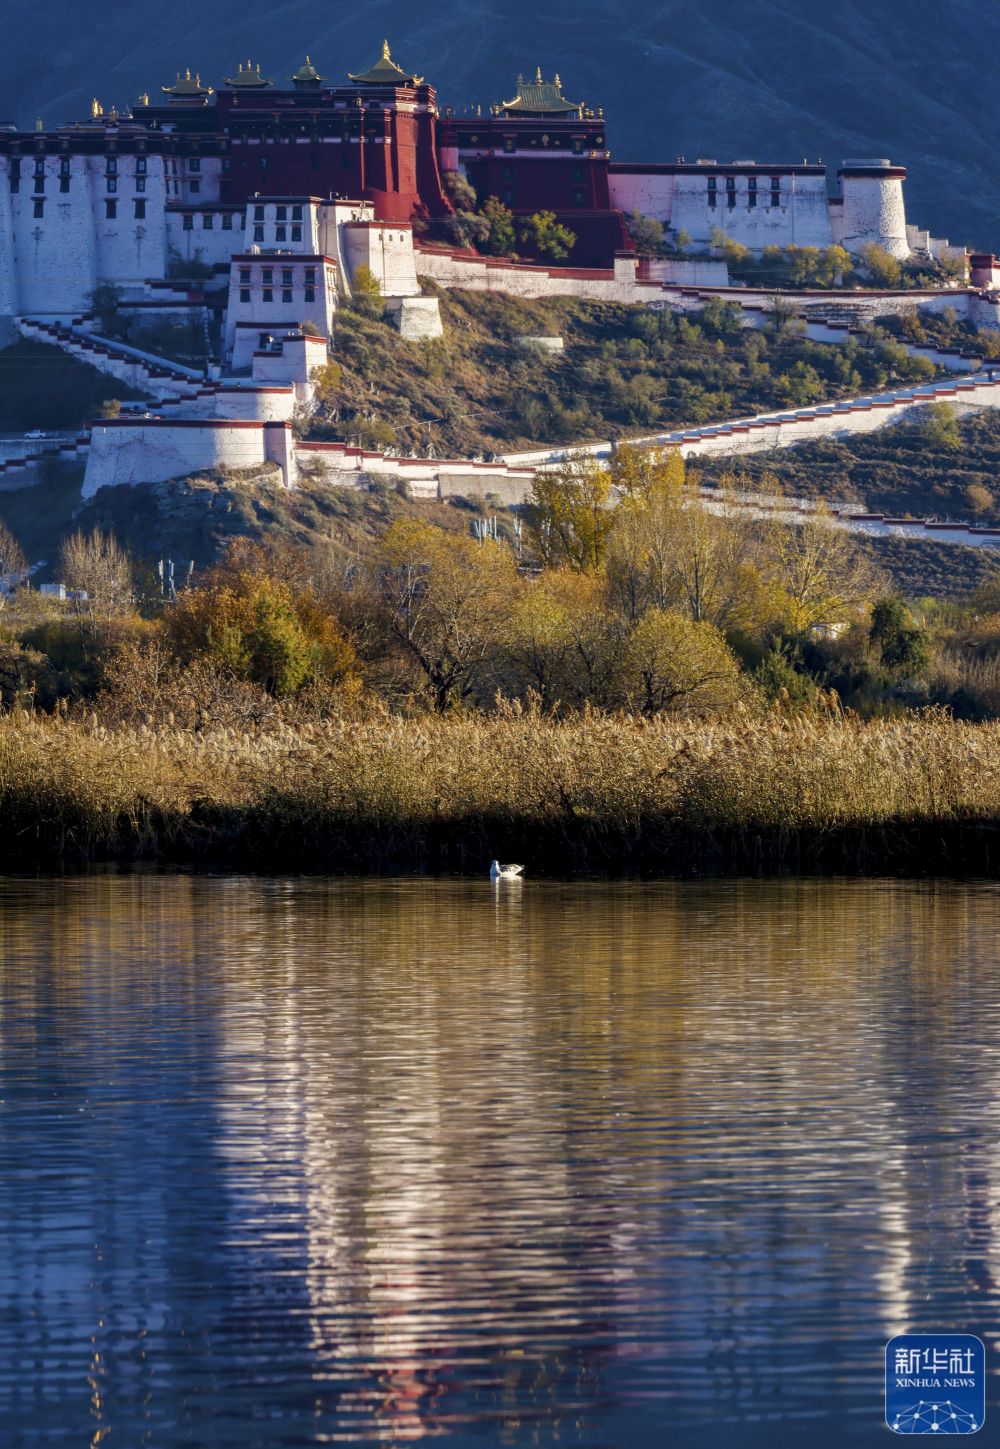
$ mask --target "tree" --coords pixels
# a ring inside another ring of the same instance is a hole
[[[222,565],[210,570],[197,588],[184,590],[164,611],[161,626],[173,652],[182,663],[204,657],[228,669],[236,677],[256,684],[275,696],[286,696],[315,681],[343,682],[357,674],[354,648],[308,586],[298,588],[266,571],[262,554],[252,549],[241,552],[237,547]]]
[[[558,222],[555,213],[545,210],[520,221],[518,225],[518,239],[539,255],[558,261],[567,259],[576,243],[576,234]]]
[[[851,535],[822,510],[818,510],[806,523],[796,526],[778,526],[773,531],[769,574],[777,590],[776,599],[784,632],[793,638],[799,638],[812,630],[836,628],[854,617],[877,583],[877,577],[860,553]]]
[[[860,249],[860,256],[874,283],[878,287],[892,289],[899,286],[903,274],[899,261],[883,248],[875,243],[867,243]]]
[[[445,188],[454,209],[444,224],[448,237],[455,245],[467,248],[480,246],[488,240],[490,229],[489,221],[478,212],[478,201],[476,191],[462,173],[450,171],[443,176]]]
[[[354,302],[359,310],[375,315],[380,311],[383,294],[380,282],[367,264],[362,262],[354,271],[351,282]]]
[[[89,307],[95,318],[102,335],[110,337],[123,338],[128,334],[129,322],[120,315],[119,307],[124,295],[120,288],[110,283],[101,283],[91,293],[89,299]]]
[[[786,299],[775,294],[771,299],[771,306],[769,312],[769,326],[774,338],[780,340],[794,333],[801,331],[803,327],[796,308]]]
[[[132,611],[135,601],[134,567],[131,557],[112,535],[105,535],[98,527],[86,534],[78,530],[64,541],[59,558],[59,575],[69,589],[81,595],[77,602],[77,611],[93,621],[105,621]]]
[[[547,569],[524,587],[515,600],[509,618],[506,652],[516,690],[530,689],[547,710],[562,702],[571,705],[611,703],[622,633],[618,618],[608,606],[606,582],[599,573],[584,573],[568,568]]]
[[[679,590],[673,559],[677,523],[684,500],[685,464],[679,452],[640,448],[620,443],[613,451],[608,465],[612,481],[622,496],[614,516],[608,555],[608,576],[613,596],[626,618],[633,622],[651,607],[665,607],[676,602]]]
[[[718,252],[728,264],[738,266],[746,263],[750,256],[750,249],[743,244],[732,238],[719,226],[713,226],[710,235],[712,248]]]
[[[516,239],[512,212],[497,197],[489,196],[483,206],[481,216],[489,228],[485,239],[486,249],[491,255],[509,255],[514,252]]]
[[[744,310],[736,303],[724,301],[720,298],[714,297],[708,300],[697,315],[698,321],[703,330],[708,336],[721,339],[735,336],[741,333],[747,324]]]
[[[725,485],[710,501],[702,498],[698,476],[689,476],[679,454],[648,455],[649,460],[636,461],[636,450],[620,447],[612,458],[612,476],[621,477],[625,496],[615,513],[614,530],[609,545],[608,573],[613,593],[626,616],[635,620],[652,608],[681,610],[696,622],[710,622],[721,628],[750,628],[769,610],[761,570],[765,531],[750,508],[740,507]]]
[[[478,205],[477,193],[472,185],[463,173],[452,170],[445,170],[442,175],[442,180],[449,199],[457,211],[475,211]]]
[[[823,397],[825,390],[824,382],[815,368],[810,364],[800,359],[782,373],[776,384],[776,391],[784,404],[798,407],[807,406]]]
[[[6,523],[0,520],[0,608],[7,598],[27,577],[28,568],[26,556],[18,541]]]
[[[841,246],[835,244],[827,247],[822,251],[818,270],[817,279],[820,285],[825,287],[838,286],[853,268],[853,260],[848,252]]]
[[[529,526],[542,559],[549,564],[566,564],[579,570],[600,569],[604,563],[608,538],[614,525],[611,510],[611,479],[608,470],[592,455],[583,453],[567,457],[558,467],[538,471],[535,476],[529,511]]]
[[[398,520],[383,538],[373,582],[383,605],[386,626],[423,675],[436,710],[444,711],[475,694],[505,637],[508,614],[520,584],[514,559],[506,544],[449,534],[431,525],[411,520]]]
[[[954,408],[946,402],[938,402],[925,405],[921,414],[921,435],[926,446],[953,451],[961,446],[961,436]]]
[[[872,605],[869,641],[877,651],[883,667],[894,673],[912,678],[924,673],[929,662],[929,643],[926,630],[915,624],[903,601],[895,596],[890,595],[879,599]]]
[[[658,258],[664,256],[666,249],[665,229],[660,221],[644,215],[637,210],[632,210],[625,219],[630,237],[638,255],[644,258]]]
[[[635,626],[627,643],[624,661],[626,699],[631,706],[650,716],[667,710],[694,712],[717,710],[731,704],[738,696],[740,684],[740,666],[719,630],[707,622],[696,622],[678,613],[661,609],[651,609]]]
[[[331,359],[324,364],[311,370],[310,379],[317,402],[323,405],[328,405],[334,402],[339,394],[343,382],[342,369],[339,363]]]
[[[967,505],[974,514],[986,514],[992,512],[994,505],[994,498],[991,492],[981,482],[971,482],[964,490],[964,495]]]

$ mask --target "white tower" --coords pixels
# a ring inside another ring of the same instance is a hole
[[[900,260],[905,260],[911,255],[907,238],[903,188],[906,172],[905,168],[893,166],[888,159],[847,160],[838,173],[843,196],[838,241],[849,252],[857,256],[865,245],[872,242]]]

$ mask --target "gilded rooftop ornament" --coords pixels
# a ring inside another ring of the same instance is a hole
[[[183,76],[178,72],[175,81],[172,85],[160,87],[163,93],[180,99],[204,98],[213,94],[212,88],[202,86],[199,73],[192,79],[190,69],[187,69]]]
[[[255,66],[248,59],[245,66],[240,61],[236,77],[225,78],[225,84],[231,88],[244,89],[257,89],[269,87],[272,83],[271,79],[262,77],[260,63]]]
[[[423,77],[407,73],[392,60],[388,39],[384,40],[380,59],[371,69],[361,74],[349,74],[349,79],[358,84],[371,85],[417,86],[422,83]]]
[[[307,55],[304,63],[291,77],[294,86],[298,89],[318,89],[324,79],[312,64],[311,57]]]
[[[563,97],[561,79],[557,72],[552,82],[544,82],[540,66],[533,83],[527,83],[520,74],[517,79],[517,90],[513,99],[499,104],[498,113],[515,115],[550,116],[581,114],[580,103],[570,103]]]

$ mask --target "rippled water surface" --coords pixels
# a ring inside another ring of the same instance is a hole
[[[288,1446],[437,1439],[456,1444],[827,1446],[883,1443],[881,1346],[895,1331],[945,1329],[979,1333],[996,1359],[1000,1260],[1000,892],[992,886],[894,882],[782,882],[574,885],[105,876],[65,881],[0,881],[0,1442],[6,1446]]]

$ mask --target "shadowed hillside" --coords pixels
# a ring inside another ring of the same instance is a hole
[[[782,161],[886,154],[912,169],[908,194],[910,218],[956,240],[1000,248],[1000,178],[991,164],[992,144],[984,132],[1000,40],[1000,10],[968,0],[873,0],[820,7],[814,0],[706,0],[697,8],[678,0],[648,0],[626,11],[589,0],[556,0],[544,9],[516,0],[472,7],[461,0],[384,0],[359,8],[318,8],[304,0],[288,0],[279,8],[257,1],[217,0],[211,7],[182,0],[167,8],[142,3],[115,9],[113,23],[95,24],[94,10],[55,0],[43,6],[11,0],[0,70],[0,115],[30,125],[39,113],[49,125],[86,114],[92,96],[119,106],[171,79],[178,67],[190,66],[215,85],[247,55],[261,61],[266,75],[285,78],[308,50],[323,73],[336,78],[372,60],[385,33],[401,59],[436,83],[444,103],[487,105],[510,95],[517,71],[560,70],[568,96],[608,109],[610,142],[615,158],[656,161],[683,155]]]

